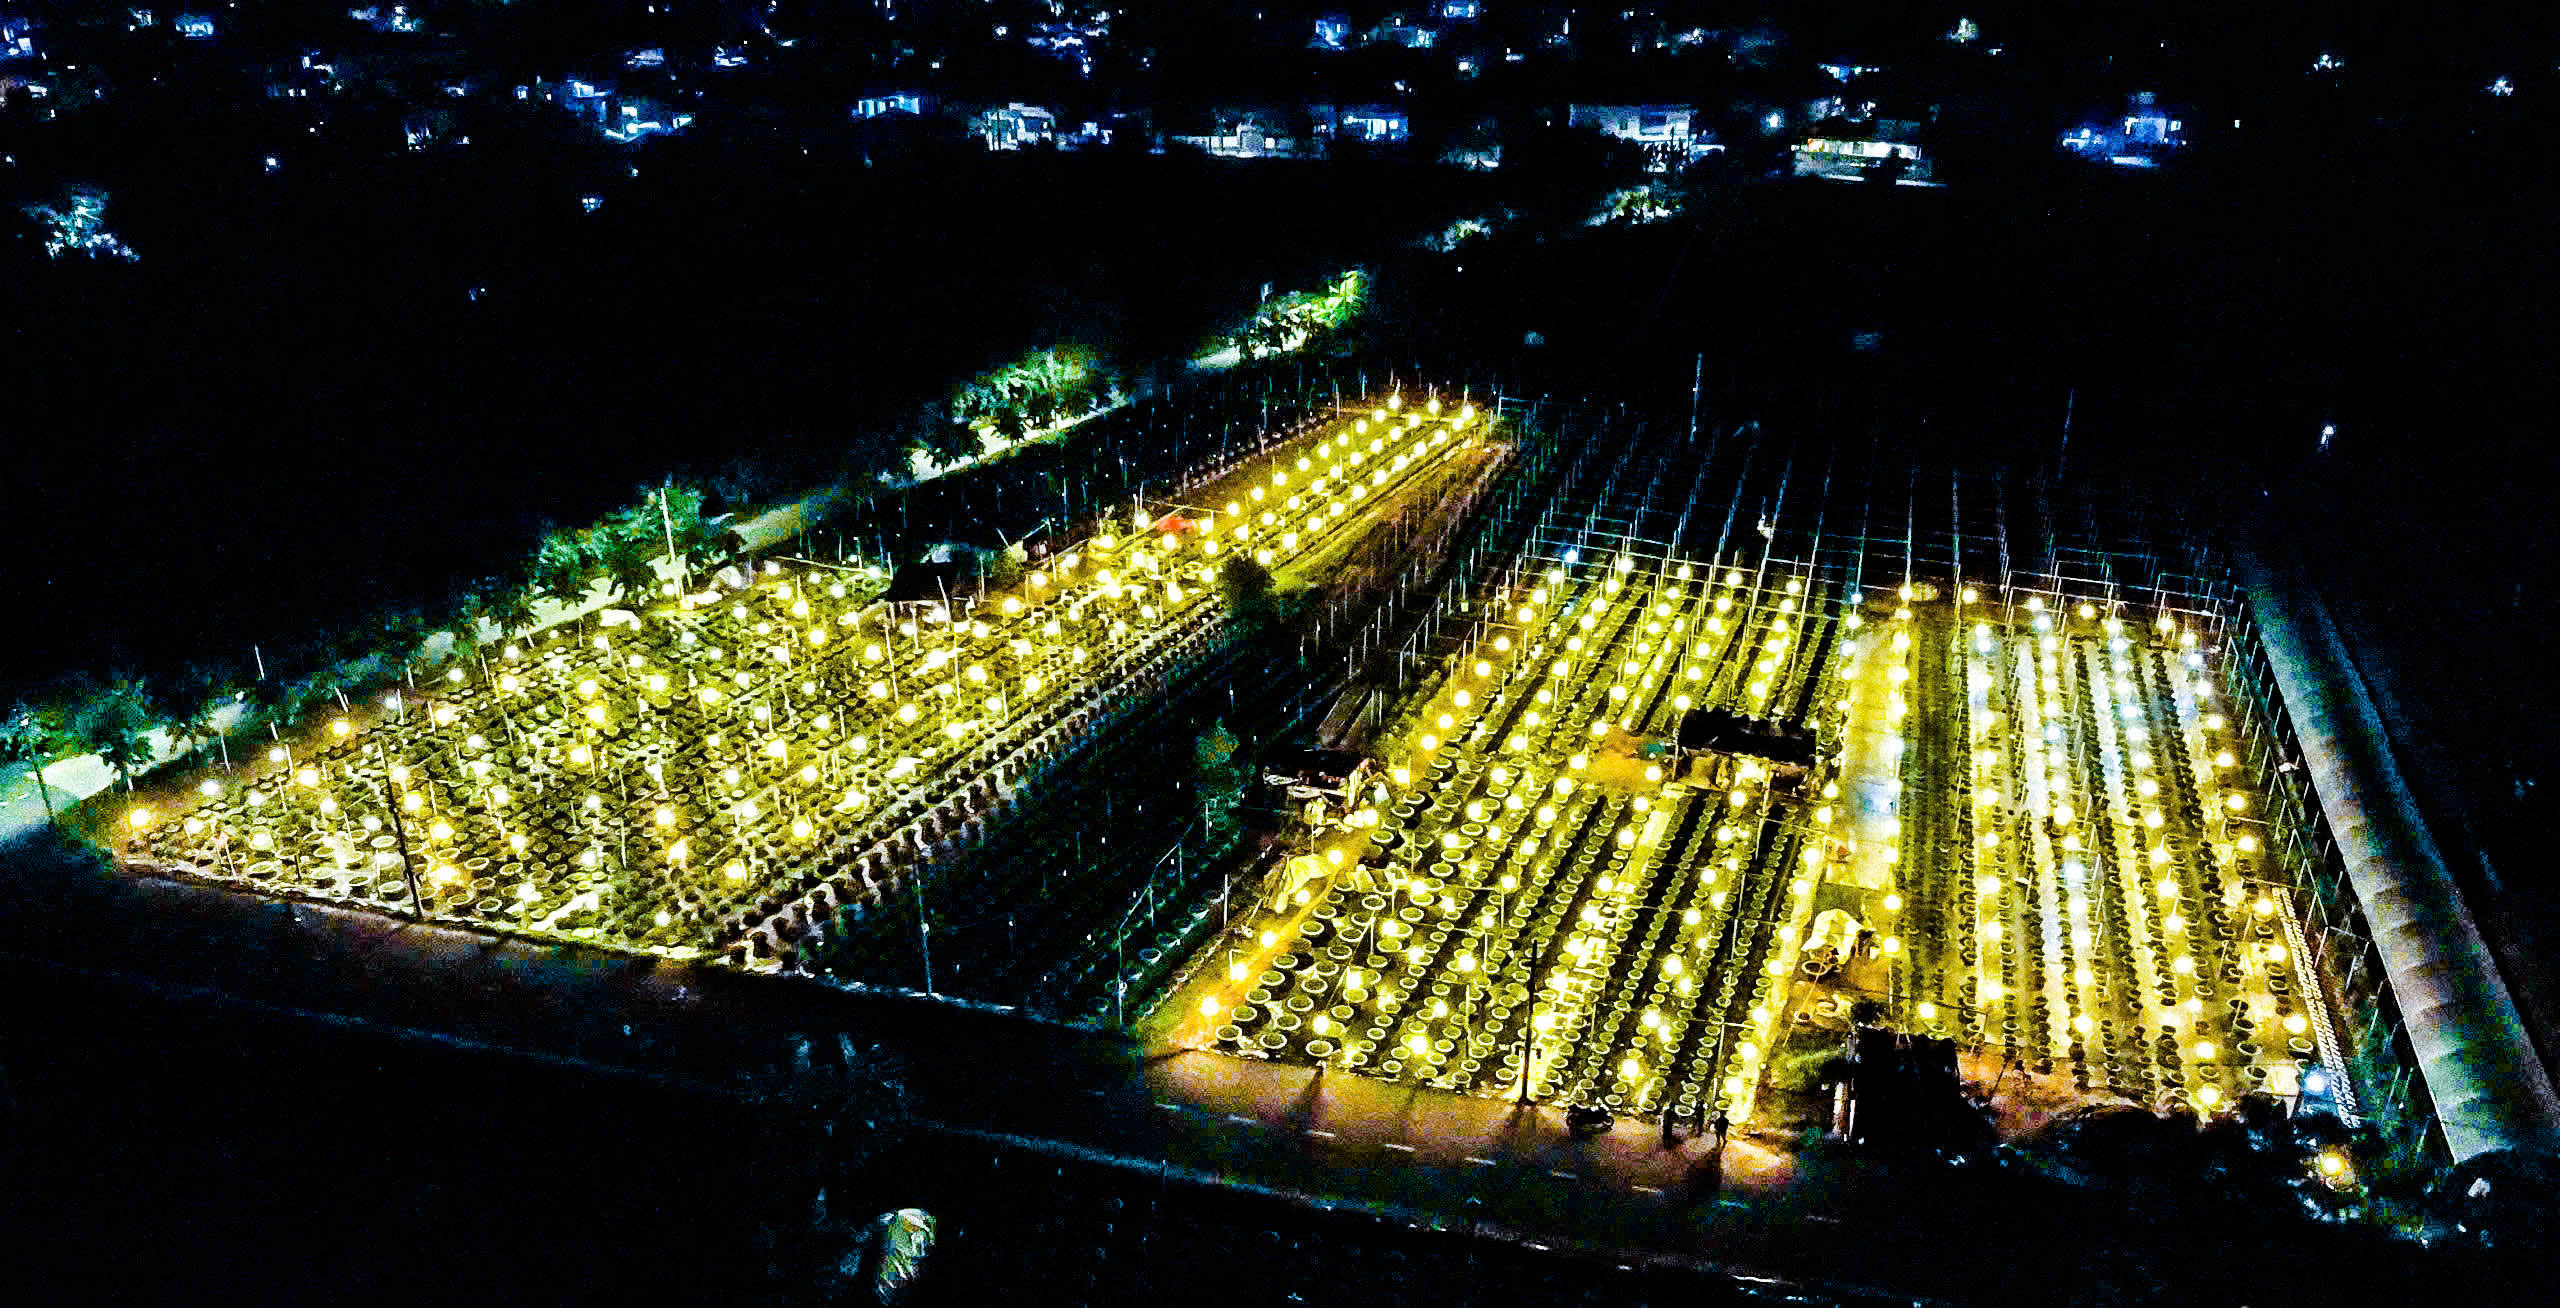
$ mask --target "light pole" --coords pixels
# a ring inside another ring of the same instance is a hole
[[[1520,1047],[1520,1075],[1517,1104],[1525,1108],[1531,1101],[1532,1067],[1536,1026],[1539,976],[1533,958],[1526,995]]]

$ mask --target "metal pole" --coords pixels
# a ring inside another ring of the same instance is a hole
[[[664,527],[670,563],[676,565],[683,580],[686,594],[691,594],[689,562],[678,554],[672,531],[671,512],[668,505],[668,491],[671,484],[671,478],[667,486],[663,486],[659,495],[662,521]]]
[[[929,925],[925,918],[925,907],[922,894],[923,871],[920,867],[911,881],[918,919],[920,953],[924,970],[926,994],[930,995],[935,993],[929,949]]]
[[[2064,478],[2073,411],[2076,406],[2076,387],[2067,391],[2065,412],[2055,466],[2055,480],[2058,485]]]
[[[389,759],[378,737],[375,743],[378,758],[382,760],[385,770],[384,789],[396,840],[402,862],[405,882],[411,897],[413,920],[423,921],[424,900],[405,838],[405,830],[397,797],[391,787]]]
[[[1533,965],[1525,1003],[1521,1042],[1521,1069],[1517,1103],[1523,1108],[1530,1104],[1537,996],[1538,975]]]

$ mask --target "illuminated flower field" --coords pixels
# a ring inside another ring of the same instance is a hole
[[[2289,1095],[2303,1066],[2338,1062],[2318,997],[2293,970],[2302,947],[2288,895],[2258,878],[2262,834],[2197,637],[2182,621],[2024,593],[2001,605],[1928,587],[1856,591],[1780,565],[1745,570],[1576,554],[1482,597],[1493,614],[1410,700],[1366,809],[1311,848],[1332,875],[1281,900],[1178,998],[1188,1038],[1224,1049],[1487,1096],[1521,1094],[1697,1123],[1720,1109],[1747,1121],[1772,1058],[1817,1019],[1839,1030],[1859,1000],[1897,1027],[1949,1036],[2088,1094],[2210,1109],[2253,1090]],[[1819,760],[1798,789],[1746,755],[1684,780],[1667,744],[1690,709],[1722,709],[1811,730]]]
[[[831,924],[837,907],[880,895],[906,864],[939,856],[1002,816],[1013,790],[1109,721],[1118,707],[1218,638],[1224,626],[1215,578],[1223,557],[1248,552],[1267,568],[1314,567],[1381,502],[1486,430],[1473,410],[1388,398],[1370,412],[1331,423],[1198,490],[1225,510],[1161,517],[1123,538],[1111,525],[975,607],[884,603],[880,571],[770,562],[651,606],[511,645],[279,739],[258,767],[189,782],[181,800],[146,800],[119,816],[128,866],[683,957],[707,954],[767,966]]]

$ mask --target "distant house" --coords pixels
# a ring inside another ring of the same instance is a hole
[[[376,32],[391,33],[418,33],[424,29],[423,19],[412,13],[406,4],[395,4],[390,6],[370,5],[349,9],[348,14],[350,19],[364,24]]]
[[[615,140],[627,142],[683,130],[691,125],[696,116],[662,97],[653,95],[631,95],[620,98],[604,129],[605,135]]]
[[[1103,149],[1133,130],[1141,141],[1145,136],[1143,124],[1133,124],[1129,114],[1115,113],[1060,125],[1056,139],[1057,146],[1063,150]]]
[[[2085,122],[2061,136],[2060,148],[2087,159],[2133,168],[2154,168],[2186,145],[2185,122],[2171,110],[2161,107],[2152,92],[2140,92],[2130,97],[2124,114],[2117,121],[2105,123]]]
[[[979,139],[990,151],[1006,151],[1053,144],[1056,136],[1056,114],[1047,108],[1016,102],[1011,102],[999,107],[991,107],[972,117],[968,132]]]
[[[1318,16],[1314,21],[1314,34],[1310,44],[1311,48],[1326,50],[1342,50],[1348,45],[1352,30],[1351,21],[1347,15],[1336,13],[1329,13]]]
[[[1420,14],[1411,12],[1399,12],[1390,15],[1366,34],[1365,43],[1375,45],[1391,45],[1414,50],[1429,49],[1436,45],[1441,34],[1440,29]]]
[[[1595,130],[1648,151],[1653,157],[1655,172],[1721,151],[1694,108],[1688,104],[1655,103],[1651,104],[1569,104],[1567,119],[1569,127]]]
[[[919,91],[889,91],[863,97],[856,102],[851,115],[857,119],[872,119],[891,114],[922,115],[932,111],[935,106],[935,98]]]
[[[1267,106],[1221,108],[1212,114],[1208,132],[1181,134],[1170,137],[1171,143],[1198,148],[1221,158],[1293,158],[1317,153],[1321,148],[1312,133],[1301,134],[1297,124],[1303,115]]]
[[[1036,23],[1025,41],[1028,46],[1075,65],[1082,76],[1091,77],[1094,67],[1094,53],[1108,37],[1108,21],[1082,23]]]
[[[1356,141],[1373,145],[1402,144],[1410,138],[1410,121],[1405,109],[1377,103],[1335,106],[1310,106],[1317,134],[1335,141]]]
[[[1881,174],[1903,184],[1932,185],[1932,166],[1916,139],[1919,123],[1909,120],[1877,119],[1860,135],[1835,134],[1815,136],[1792,147],[1793,174],[1798,177],[1821,177],[1836,180],[1874,180]]]
[[[2174,146],[2181,143],[2184,128],[2181,120],[2170,116],[2169,111],[2157,105],[2155,92],[2138,92],[2131,98],[2129,110],[2123,121],[2128,141],[2138,145]]]
[[[544,98],[553,101],[574,115],[601,129],[608,127],[616,92],[613,83],[572,77],[562,82],[543,85],[541,92]]]
[[[451,110],[440,108],[411,110],[402,117],[402,131],[405,145],[411,150],[423,150],[432,146],[468,144],[468,138],[460,134],[458,120]]]
[[[10,15],[0,15],[0,61],[33,57],[36,53],[35,33],[37,24],[32,19]]]
[[[1684,147],[1690,142],[1696,115],[1692,105],[1667,104],[1573,104],[1568,107],[1568,126],[1597,130],[1620,140],[1643,145],[1674,145]]]
[[[210,40],[216,35],[216,21],[211,14],[198,11],[189,11],[178,14],[173,24],[173,30],[183,38],[194,40]]]
[[[674,98],[662,94],[623,93],[609,80],[573,77],[558,81],[541,81],[513,90],[517,99],[530,99],[533,94],[555,104],[615,141],[628,142],[683,130],[695,121],[695,114]],[[447,83],[448,94],[467,95],[473,88],[466,80]]]
[[[296,66],[277,66],[265,80],[265,92],[268,98],[278,100],[305,99],[334,89],[335,68],[316,52],[304,52]]]

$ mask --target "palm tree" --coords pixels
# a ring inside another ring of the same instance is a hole
[[[603,545],[596,561],[603,571],[610,590],[629,604],[642,604],[657,598],[660,581],[653,562],[660,551],[655,541],[648,535],[617,529],[608,529],[597,534],[610,537]]]
[[[1029,393],[1018,408],[1026,430],[1044,429],[1057,422],[1065,411],[1065,404],[1061,392],[1044,389]]]
[[[213,723],[218,707],[227,697],[227,691],[217,689],[224,678],[219,669],[205,664],[190,664],[181,673],[175,683],[158,697],[156,712],[166,725],[173,742],[190,753],[221,734]]]
[[[128,795],[134,790],[134,769],[148,767],[155,756],[147,735],[147,728],[138,725],[133,729],[90,738],[91,750],[116,771]]]
[[[0,716],[0,764],[26,763],[44,804],[48,825],[57,820],[51,803],[50,788],[43,778],[43,771],[61,752],[63,745],[61,734],[50,713],[23,702],[13,706],[5,716]]]
[[[385,668],[396,666],[404,671],[417,656],[434,627],[420,609],[394,606],[383,611],[375,617],[372,627],[379,640],[372,652],[381,657]]]
[[[1290,343],[1291,331],[1283,317],[1275,312],[1256,315],[1239,336],[1240,354],[1243,361],[1254,362],[1286,351]]]
[[[536,594],[573,609],[585,603],[592,580],[595,560],[587,533],[566,529],[548,532],[537,547],[531,566]]]
[[[965,421],[956,420],[927,427],[920,435],[919,446],[935,464],[950,464],[983,452],[983,441],[977,429]],[[1009,419],[1018,424],[1018,415],[1008,408],[997,412],[994,420],[1000,434]]]
[[[449,617],[440,629],[451,637],[453,653],[458,657],[476,653],[484,638],[482,633],[484,624],[495,627],[491,612],[505,586],[495,575],[459,582],[447,606]]]
[[[663,535],[672,536],[675,550],[686,559],[697,559],[716,543],[718,532],[704,520],[702,511],[708,493],[701,487],[671,479],[651,493]]]
[[[78,732],[80,744],[116,770],[128,795],[133,789],[133,768],[147,767],[154,757],[148,734],[152,727],[147,686],[138,679],[121,676],[92,698],[82,712]]]
[[[499,581],[497,589],[486,601],[484,616],[502,637],[511,639],[532,629],[538,621],[534,608],[535,593],[529,584],[517,584],[501,579],[492,579]]]

